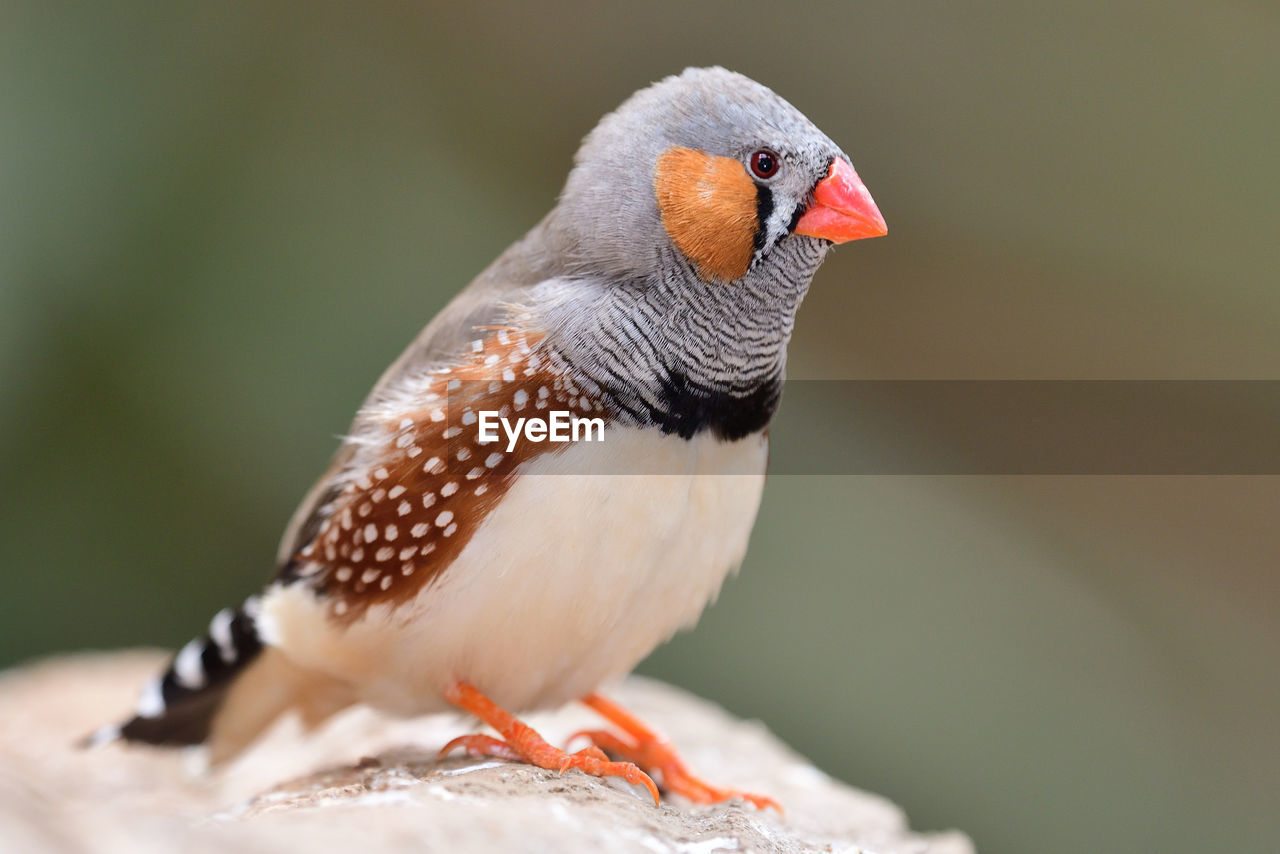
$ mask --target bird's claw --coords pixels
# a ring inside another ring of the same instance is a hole
[[[771,808],[784,815],[781,805],[772,798],[735,789],[714,787],[691,773],[671,743],[646,727],[619,707],[597,695],[592,695],[586,699],[586,703],[621,728],[621,734],[606,730],[584,730],[573,733],[568,744],[584,737],[594,746],[613,757],[634,764],[649,774],[658,773],[665,789],[700,804],[711,804],[739,798],[759,809]]]
[[[548,743],[532,729],[501,709],[471,685],[459,682],[452,687],[447,696],[455,704],[475,714],[497,729],[503,738],[480,734],[463,735],[449,741],[440,752],[441,757],[457,748],[463,748],[468,754],[523,762],[560,773],[576,768],[589,775],[599,777],[618,777],[633,785],[645,786],[657,806],[660,802],[658,789],[652,778],[632,762],[614,762],[599,746],[592,744],[573,753],[561,750]]]
[[[438,759],[444,758],[449,753],[458,748],[463,748],[467,755],[476,757],[485,756],[515,761],[521,761],[522,757],[517,751],[505,742],[487,735],[479,734],[472,734],[457,737],[448,742],[437,754]]]

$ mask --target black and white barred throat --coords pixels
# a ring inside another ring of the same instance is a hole
[[[562,281],[547,283],[539,299],[544,326],[553,332],[546,343],[567,370],[598,390],[621,423],[650,424],[687,439],[706,430],[730,442],[764,429],[773,416],[781,396],[787,349],[794,325],[795,315],[827,247],[817,240],[788,240],[757,261],[743,278],[733,283],[703,279],[683,258],[673,254],[659,279],[607,285]]]

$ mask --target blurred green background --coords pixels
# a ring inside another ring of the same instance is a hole
[[[439,306],[553,204],[578,139],[633,89],[689,65],[722,64],[754,76],[794,102],[851,154],[892,228],[891,237],[840,249],[821,271],[798,323],[790,374],[802,378],[1280,378],[1280,50],[1280,11],[1273,2],[730,3],[575,7],[567,4],[48,4],[0,4],[0,665],[71,648],[180,643],[266,578],[279,532],[373,380]],[[1280,828],[1280,581],[1280,477],[777,477],[770,480],[747,564],[697,630],[658,651],[642,668],[763,720],[834,775],[899,801],[920,828],[964,828],[985,853],[1274,851]]]

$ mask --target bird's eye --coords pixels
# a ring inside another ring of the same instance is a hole
[[[772,178],[777,172],[779,168],[779,157],[772,151],[765,149],[754,151],[749,160],[751,170],[758,178],[765,179]]]

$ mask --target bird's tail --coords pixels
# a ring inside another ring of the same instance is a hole
[[[84,740],[84,746],[96,746],[118,740],[168,746],[207,745],[213,765],[230,758],[244,749],[285,711],[297,711],[305,728],[311,729],[357,700],[350,688],[337,680],[293,663],[280,649],[265,644],[261,629],[259,600],[253,596],[239,608],[220,611],[210,622],[208,633],[189,642],[174,656],[165,670],[146,685],[133,717],[122,724],[104,727]]]
[[[172,659],[164,671],[147,683],[138,702],[134,716],[122,724],[103,727],[84,741],[87,747],[119,739],[168,746],[196,745],[208,741],[214,720],[236,678],[260,656],[264,646],[257,627],[258,599],[252,596],[240,608],[220,610],[210,622],[207,633],[188,642]]]

